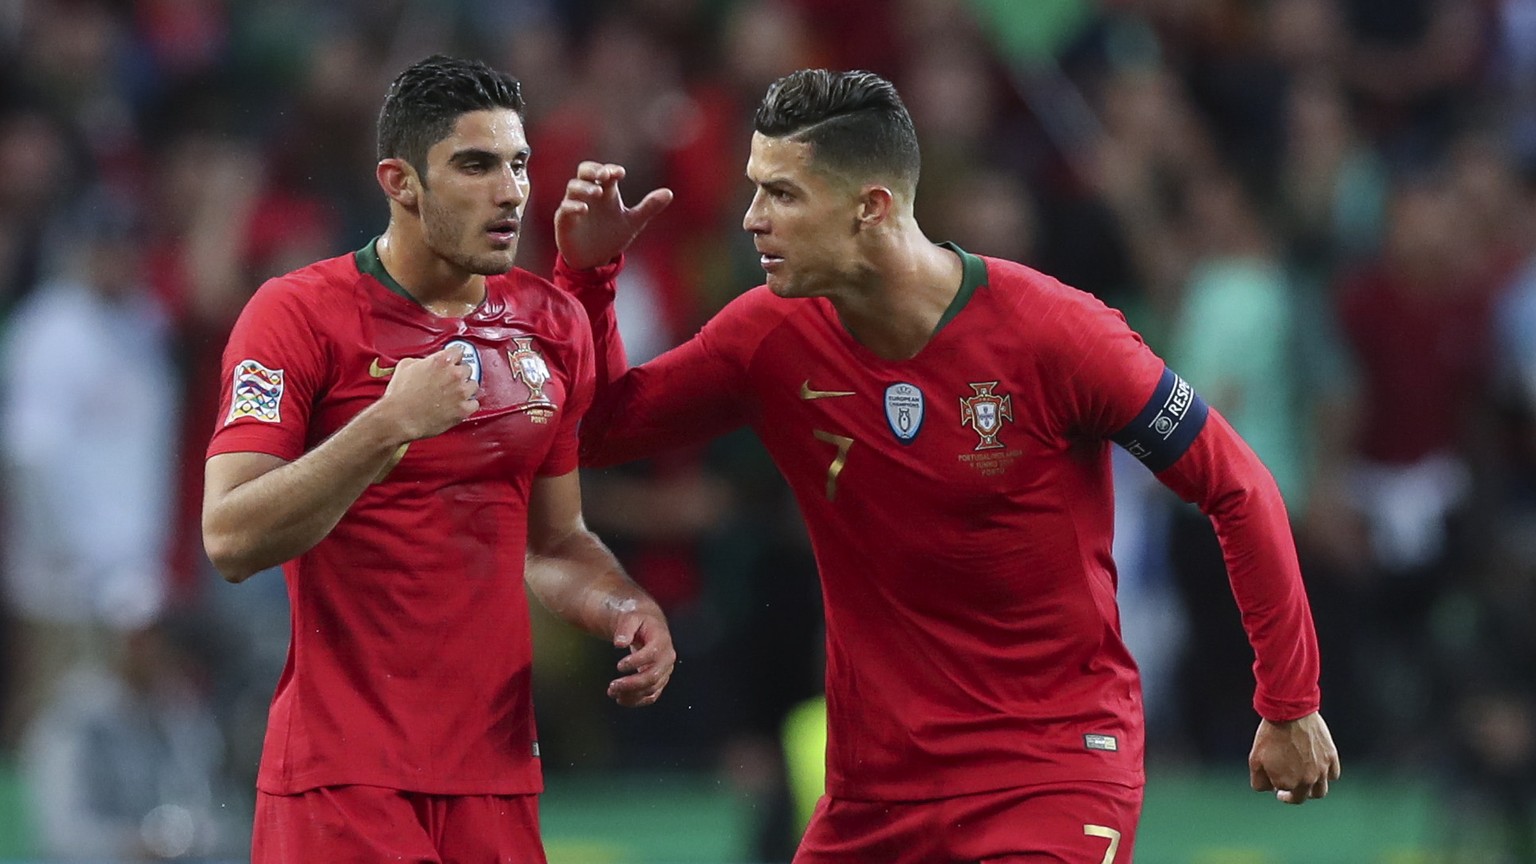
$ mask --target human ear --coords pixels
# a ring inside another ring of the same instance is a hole
[[[886,186],[865,186],[859,197],[859,209],[858,220],[863,227],[873,227],[883,222],[892,212],[894,205],[894,195]]]
[[[414,168],[404,160],[396,158],[380,160],[376,167],[376,177],[379,184],[389,198],[407,208],[416,206],[419,178]]]

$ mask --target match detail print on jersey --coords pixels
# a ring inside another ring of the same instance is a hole
[[[280,408],[284,387],[284,369],[270,369],[254,359],[245,359],[236,366],[232,378],[232,399],[225,425],[247,418],[270,423],[281,422]]]
[[[1140,460],[1155,473],[1167,469],[1187,450],[1205,424],[1209,408],[1188,383],[1166,367],[1151,398],[1136,418],[1112,436],[1112,440]]]

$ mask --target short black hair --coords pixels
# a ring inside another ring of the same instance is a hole
[[[920,171],[920,152],[913,122],[893,83],[871,72],[804,69],[785,76],[771,84],[755,115],[754,130],[767,137],[789,139],[810,145],[812,160],[833,171],[857,177],[876,176],[904,183],[909,193],[915,190]]]
[[[381,109],[377,126],[377,154],[379,159],[400,158],[414,166],[425,183],[427,164],[427,153],[431,146],[449,135],[461,115],[480,110],[508,109],[523,117],[525,107],[520,82],[509,74],[493,69],[481,61],[455,58],[436,53],[413,64],[393,80]]]

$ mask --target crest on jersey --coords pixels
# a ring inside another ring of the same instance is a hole
[[[920,389],[913,384],[901,382],[887,386],[884,396],[884,411],[890,429],[901,443],[907,444],[914,440],[920,430],[924,417],[924,398]]]
[[[478,385],[481,381],[481,359],[477,348],[468,341],[461,339],[455,339],[445,344],[443,348],[460,347],[463,352],[463,362],[470,370],[470,379]]]
[[[997,439],[1004,422],[1013,420],[1010,395],[995,394],[993,390],[999,381],[968,383],[975,393],[972,397],[960,397],[961,413],[961,425],[970,425],[981,438],[974,451],[1002,449],[1005,445]]]
[[[533,337],[513,337],[515,347],[509,351],[509,359],[514,377],[528,388],[529,394],[522,408],[524,410],[539,409],[552,409],[556,406],[543,392],[543,388],[549,381],[551,377],[548,367],[543,357],[533,346]]]
[[[230,409],[225,425],[248,418],[264,422],[275,423],[280,422],[280,405],[284,389],[284,369],[270,369],[254,359],[245,359],[236,366],[233,373]]]

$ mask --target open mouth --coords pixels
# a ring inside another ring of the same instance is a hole
[[[768,253],[760,253],[760,264],[765,271],[771,271],[778,268],[784,260],[782,256],[775,255]]]
[[[489,224],[486,229],[487,235],[495,242],[502,244],[509,244],[516,238],[519,228],[519,221],[515,218],[495,221]]]

